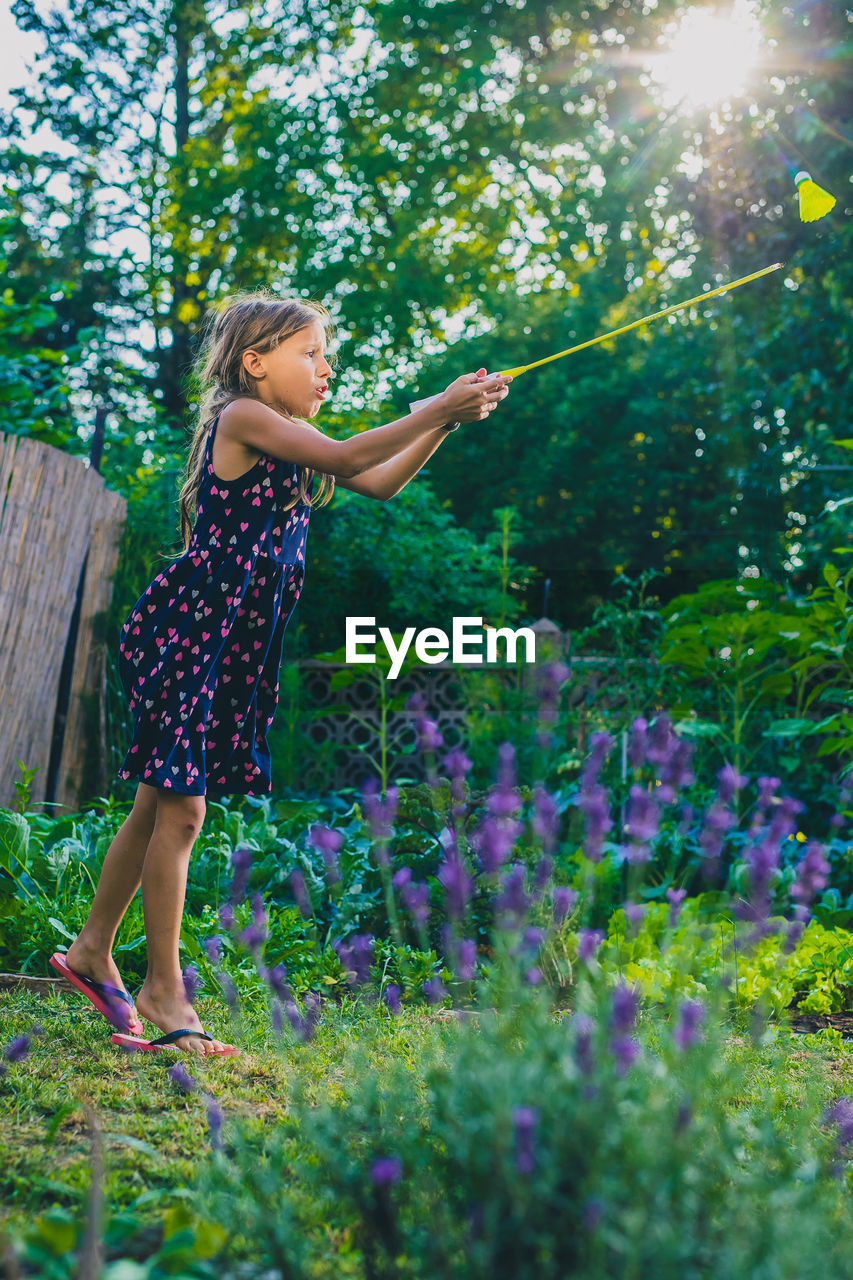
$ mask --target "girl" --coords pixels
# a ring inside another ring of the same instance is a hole
[[[270,793],[271,787],[267,734],[276,708],[284,631],[303,587],[307,529],[311,510],[328,502],[336,484],[383,502],[401,491],[459,422],[483,420],[507,393],[508,378],[485,378],[485,370],[459,376],[443,393],[404,418],[338,441],[295,415],[315,416],[333,373],[326,350],[334,335],[329,312],[315,301],[283,300],[263,290],[240,295],[220,310],[203,341],[199,359],[200,409],[179,501],[184,551],[153,579],[123,625],[119,653],[120,676],[134,717],[134,737],[117,776],[139,781],[133,808],[108,849],[88,919],[65,955],[55,953],[50,962],[127,1035],[112,1035],[115,1042],[152,1050],[170,1044],[202,1056],[240,1052],[205,1032],[183,986],[178,944],[191,849],[203,823],[207,795]],[[138,1011],[165,1034],[150,1042],[140,1038],[142,1025],[110,954],[119,924],[140,883],[148,954],[148,973],[137,995]]]

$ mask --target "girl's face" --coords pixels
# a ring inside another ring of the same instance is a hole
[[[244,366],[257,380],[258,395],[273,407],[283,407],[295,417],[312,417],[317,413],[329,386],[333,372],[325,357],[326,339],[324,328],[319,320],[296,332],[267,353],[260,353],[250,348],[243,355]]]

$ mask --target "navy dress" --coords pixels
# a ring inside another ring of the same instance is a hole
[[[194,527],[188,549],[153,579],[122,626],[119,651],[119,673],[134,719],[133,739],[117,776],[184,794],[270,794],[270,757],[266,737],[277,705],[284,632],[302,589],[310,506],[302,501],[285,511],[297,492],[298,466],[264,455],[237,480],[222,481],[213,473],[212,452],[218,414],[208,433]]]

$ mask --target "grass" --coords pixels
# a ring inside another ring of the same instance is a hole
[[[136,1252],[159,1248],[168,1212],[184,1205],[202,1211],[194,1186],[211,1148],[204,1091],[215,1098],[224,1113],[223,1134],[227,1150],[229,1120],[240,1118],[251,1133],[261,1134],[279,1125],[287,1135],[289,1082],[296,1070],[307,1083],[309,1100],[345,1096],[350,1082],[349,1049],[362,1044],[376,1066],[399,1059],[414,1071],[435,1045],[453,1034],[455,1020],[427,1007],[403,1008],[396,1018],[359,995],[327,1006],[310,1042],[296,1042],[288,1022],[280,1039],[270,1025],[267,1010],[261,1000],[242,1001],[242,1015],[231,1026],[227,1006],[213,997],[199,996],[195,1003],[204,1027],[242,1046],[240,1057],[202,1060],[184,1053],[129,1054],[111,1043],[109,1025],[80,997],[66,994],[43,997],[23,990],[0,993],[0,1044],[40,1024],[44,1029],[23,1061],[10,1063],[0,1082],[0,1196],[3,1224],[21,1232],[38,1216],[58,1205],[81,1220],[86,1214],[91,1180],[91,1140],[83,1107],[90,1102],[102,1132],[105,1202],[111,1215],[127,1214]],[[760,1108],[771,1098],[773,1111],[783,1116],[803,1104],[807,1082],[816,1078],[826,1102],[853,1090],[853,1057],[839,1036],[799,1036],[783,1030],[784,1072],[770,1069],[770,1047],[734,1031],[727,1040],[727,1052],[747,1062],[746,1084],[738,1105]],[[201,1087],[187,1095],[168,1075],[168,1067],[179,1059]],[[301,1156],[297,1131],[287,1136],[296,1170]],[[329,1222],[330,1241],[337,1238],[339,1224]]]

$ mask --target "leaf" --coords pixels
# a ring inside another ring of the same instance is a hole
[[[68,931],[63,922],[52,916],[48,918],[48,923],[54,927],[60,935],[72,942],[76,941],[77,935]]]
[[[15,863],[22,868],[26,869],[29,843],[29,825],[23,815],[6,810],[0,810],[0,867],[11,873]]]

